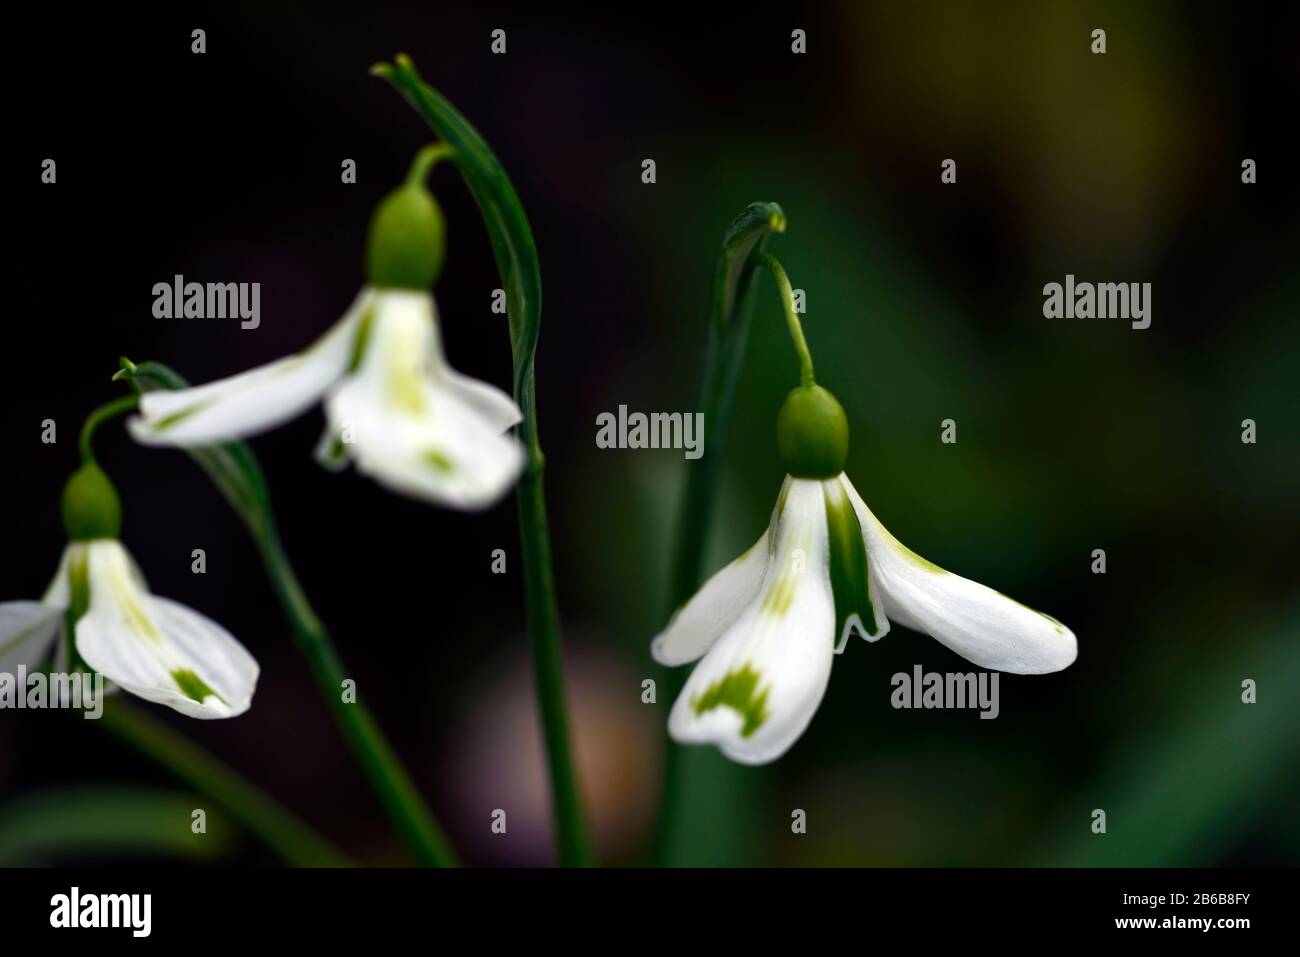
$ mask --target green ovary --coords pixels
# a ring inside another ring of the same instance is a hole
[[[766,706],[769,688],[758,689],[762,676],[749,665],[745,664],[711,685],[700,695],[692,699],[691,705],[697,716],[721,706],[731,708],[742,717],[741,737],[749,737],[765,722],[769,715]]]

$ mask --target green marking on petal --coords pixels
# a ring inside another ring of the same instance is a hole
[[[691,699],[691,705],[697,716],[719,707],[728,707],[737,712],[743,719],[741,737],[750,737],[770,716],[765,706],[770,688],[757,689],[762,676],[747,663],[737,670],[728,673],[719,681],[713,683],[701,694]]]
[[[82,667],[83,661],[76,647],[76,625],[89,608],[90,596],[88,569],[88,557],[85,549],[79,547],[69,557],[68,567],[69,585],[69,606],[66,613],[66,634],[69,650],[69,671],[90,670]]]
[[[779,521],[783,514],[791,485],[790,481],[786,481],[782,486],[779,495],[778,502],[776,508],[776,518]]]
[[[390,316],[377,334],[382,341],[372,348],[381,349],[383,391],[387,402],[402,412],[416,417],[426,414],[426,395],[425,362],[422,356],[428,345],[418,329],[395,316]]]
[[[764,596],[760,607],[762,611],[776,617],[784,616],[789,610],[793,602],[802,569],[798,566],[796,558],[792,557],[778,579],[773,583]]]
[[[369,342],[376,309],[373,305],[365,309],[358,323],[351,354],[347,368],[350,373],[356,371],[360,366],[366,347]]]
[[[1045,613],[1031,607],[999,591],[995,590],[998,595],[1017,605],[1038,615],[1053,624],[1058,634],[1065,634],[1065,628],[1061,622],[1053,617]]]
[[[449,474],[455,472],[455,464],[446,454],[436,449],[431,449],[424,452],[421,457],[423,461],[442,473]]]
[[[875,525],[894,549],[906,558],[923,568],[933,573],[944,575],[950,574],[947,570],[922,557],[903,544],[876,520]]]
[[[216,400],[210,399],[195,403],[160,419],[152,424],[152,430],[156,433],[161,432],[176,425],[211,406]]]
[[[347,444],[343,441],[341,433],[332,436],[328,446],[323,453],[323,457],[329,462],[333,464],[345,464],[348,460]]]
[[[137,590],[134,583],[130,581],[129,572],[125,570],[119,574],[114,574],[108,578],[109,585],[112,589],[127,626],[137,633],[155,641],[161,641],[161,635],[137,599]]]
[[[225,704],[225,700],[210,687],[194,671],[187,669],[178,669],[171,672],[172,676],[178,687],[185,696],[201,704],[210,696]]]
[[[867,548],[856,512],[840,481],[834,478],[823,483],[823,495],[827,520],[831,582],[836,612],[836,625],[832,638],[838,649],[847,635],[846,629],[852,617],[857,616],[867,635],[874,638],[881,632],[877,619],[871,592]]]

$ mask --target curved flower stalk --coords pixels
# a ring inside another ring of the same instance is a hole
[[[801,368],[801,384],[788,395],[778,417],[778,448],[789,471],[767,530],[750,550],[711,578],[652,641],[652,654],[662,664],[673,666],[701,659],[674,705],[669,718],[669,733],[679,742],[716,744],[728,758],[747,764],[765,764],[783,755],[806,729],[825,694],[834,655],[842,652],[851,633],[876,642],[888,632],[891,621],[925,632],[980,667],[1026,674],[1057,672],[1076,660],[1075,635],[1059,622],[982,585],[939,568],[906,548],[876,519],[844,472],[850,430],[842,407],[830,392],[817,385],[786,275],[776,259],[763,253],[758,259],[776,278]]]
[[[513,395],[523,415],[517,431],[526,452],[526,464],[516,489],[528,624],[531,637],[535,679],[550,774],[560,859],[566,865],[588,865],[594,860],[572,754],[565,703],[564,675],[543,483],[545,461],[538,435],[534,362],[541,317],[541,277],[536,247],[526,213],[505,170],[483,137],[444,97],[422,80],[409,57],[398,53],[393,64],[379,63],[371,69],[400,92],[455,154],[457,166],[482,215],[506,296],[514,373]]]
[[[182,604],[152,594],[132,558],[120,541],[120,503],[113,485],[98,465],[89,460],[68,480],[63,497],[63,517],[69,540],[54,579],[40,602],[20,601],[0,604],[0,671],[39,667],[53,656],[57,670],[84,666],[103,675],[110,685],[192,717],[206,719],[235,717],[249,709],[259,673],[257,662],[228,631],[202,614]]]
[[[308,600],[287,557],[277,527],[265,478],[251,450],[241,442],[188,450],[248,528],[260,554],[270,582],[290,624],[295,642],[309,665],[321,693],[349,743],[373,790],[417,859],[426,866],[454,866],[457,859],[442,830],[366,705],[360,701],[345,704],[339,691],[348,675],[325,626]],[[143,396],[186,389],[189,384],[172,370],[156,362],[134,363],[124,357],[115,378],[125,380]],[[136,403],[134,396],[123,402]]]
[[[328,424],[316,458],[332,470],[349,464],[395,492],[468,511],[489,507],[512,487],[524,464],[523,446],[507,431],[521,420],[521,411],[511,398],[497,388],[456,372],[448,363],[441,347],[432,288],[441,268],[444,249],[442,214],[423,182],[434,165],[450,151],[435,145],[417,155],[406,182],[381,203],[373,216],[367,248],[368,283],[342,318],[306,351],[216,382],[177,391],[147,393],[140,398],[140,416],[128,422],[132,437],[144,444],[201,447],[244,438],[275,428],[323,400]]]

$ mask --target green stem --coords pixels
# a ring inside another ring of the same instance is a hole
[[[456,866],[456,857],[433,815],[368,709],[361,702],[348,703],[343,700],[343,684],[348,676],[326,629],[309,602],[288,559],[276,527],[265,479],[252,451],[245,443],[237,443],[187,450],[208,475],[249,528],[283,612],[289,620],[296,645],[309,664],[321,694],[329,706],[382,805],[419,862],[427,866]],[[142,380],[167,389],[186,388],[186,381],[161,363],[147,362],[137,366],[124,358],[118,377],[129,379],[138,390]]]
[[[111,401],[93,410],[84,421],[79,440],[79,450],[84,463],[92,463],[96,461],[93,452],[93,436],[101,424],[115,417],[135,409],[138,404],[138,396],[132,395]]]
[[[704,552],[712,522],[712,510],[720,469],[721,456],[729,428],[739,373],[743,363],[754,302],[754,289],[768,235],[785,232],[786,222],[782,208],[774,203],[753,203],[736,218],[726,231],[714,278],[713,298],[705,356],[695,405],[704,415],[705,430],[702,457],[689,468],[679,516],[675,550],[671,566],[669,614],[692,597],[703,575]],[[656,838],[657,863],[671,865],[683,806],[687,803],[689,784],[683,776],[683,746],[670,742],[666,758],[659,821]],[[673,669],[662,672],[663,700],[675,701],[685,681],[685,669]]]
[[[794,306],[793,291],[788,277],[783,267],[775,257],[765,252],[757,256],[757,262],[771,273],[779,289],[793,346],[797,355],[800,367],[801,385],[806,388],[815,384],[812,358],[804,334],[801,322]]]
[[[289,864],[300,867],[348,867],[351,862],[316,831],[226,765],[166,725],[124,701],[108,702],[98,723],[142,754],[161,764],[181,779],[214,799]]]
[[[523,428],[529,440],[529,464],[516,489],[524,576],[526,611],[531,640],[535,685],[548,761],[561,862],[567,866],[591,866],[594,862],[570,741],[563,661],[543,484],[544,458],[536,438],[536,419],[530,390]]]
[[[436,142],[422,148],[416,155],[413,160],[406,179],[406,184],[423,184],[437,163],[445,159],[454,159],[456,152],[455,148],[446,143]]]
[[[524,416],[517,433],[528,454],[527,468],[516,489],[524,574],[525,596],[541,722],[547,752],[561,864],[581,867],[594,862],[570,744],[558,615],[542,479],[545,462],[537,436],[534,363],[541,318],[541,279],[536,247],[527,216],[506,171],[480,133],[439,93],[423,81],[409,57],[398,53],[393,64],[376,64],[370,72],[384,78],[408,99],[442,141],[455,151],[457,168],[479,207],[506,295],[514,370],[514,397]]]
[[[296,645],[308,662],[323,698],[327,701],[381,803],[418,860],[425,866],[440,867],[456,866],[457,861],[447,839],[369,710],[361,702],[346,703],[343,698],[344,683],[348,676],[326,630],[309,603],[288,560],[273,525],[257,538],[258,548],[275,591],[290,622]]]

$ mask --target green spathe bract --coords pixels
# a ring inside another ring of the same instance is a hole
[[[366,248],[366,271],[369,284],[376,287],[409,289],[426,291],[432,288],[440,273],[445,255],[445,227],[443,215],[433,195],[419,182],[408,181],[381,201],[371,219]]]
[[[113,485],[101,468],[93,462],[87,462],[72,475],[65,486],[62,498],[62,515],[65,528],[70,541],[83,541],[104,538],[118,538],[121,527],[121,506],[119,497]]]
[[[728,673],[720,680],[712,684],[700,695],[692,700],[691,704],[697,716],[721,706],[731,708],[742,717],[741,737],[748,738],[765,722],[768,716],[766,705],[769,688],[759,691],[760,674],[747,663],[736,670]]]
[[[789,474],[797,478],[820,479],[831,478],[842,473],[847,458],[849,435],[847,418],[842,407],[834,395],[824,388],[816,384],[797,387],[788,394],[778,415],[777,436],[779,454]]]

